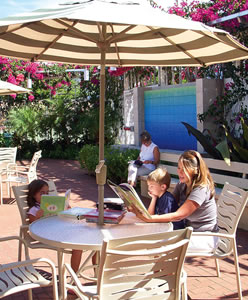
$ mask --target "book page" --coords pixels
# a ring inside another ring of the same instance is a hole
[[[61,211],[63,211],[65,207],[65,203],[66,199],[65,196],[60,196],[46,195],[42,195],[41,199],[41,203],[40,208],[43,209],[44,213],[44,216],[52,215],[56,214]]]
[[[71,189],[68,189],[65,194],[65,205],[64,210],[68,209],[69,205],[70,196],[71,192]]]
[[[132,203],[132,205],[133,205],[139,210],[143,213],[144,213],[147,218],[151,218],[151,216],[147,210],[139,196],[133,187],[127,183],[123,183],[119,185],[117,185],[108,180],[109,181],[107,181],[109,185],[113,190],[124,202],[127,207],[130,207]]]

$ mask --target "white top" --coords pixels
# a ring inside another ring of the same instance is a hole
[[[40,210],[40,205],[37,201],[36,204],[37,205],[35,205],[28,210],[27,214],[30,215],[36,216],[38,211]]]
[[[149,160],[153,161],[155,160],[153,152],[155,147],[157,147],[157,145],[152,142],[149,146],[142,144],[141,149],[139,156],[141,161]],[[155,170],[155,165],[153,164],[145,164],[144,166],[149,169],[151,170]]]
[[[29,228],[31,237],[39,241],[55,247],[66,249],[95,250],[100,250],[104,238],[117,238],[137,236],[145,235],[151,233],[157,233],[161,232],[172,231],[173,229],[172,223],[146,223],[137,218],[133,213],[127,212],[120,224],[107,224],[100,226],[94,223],[88,223],[84,220],[76,220],[68,218],[63,218],[56,216],[52,216],[39,219],[30,224]]]

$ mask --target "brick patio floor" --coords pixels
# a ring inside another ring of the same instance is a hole
[[[221,278],[216,277],[215,266],[214,260],[208,259],[187,259],[185,265],[185,269],[188,275],[188,291],[189,299],[196,300],[237,299],[237,291],[235,271],[232,256],[224,261],[220,261],[221,273]],[[90,176],[82,169],[77,161],[65,160],[41,159],[38,164],[38,172],[39,178],[49,180],[55,180],[59,194],[65,192],[68,188],[72,188],[71,201],[71,205],[75,206],[94,207],[97,200],[97,187],[94,177]],[[4,204],[0,208],[0,236],[18,235],[19,231],[20,219],[16,203],[7,198],[5,188],[4,190]],[[238,230],[237,235],[238,252],[243,294],[243,299],[248,300],[248,231]],[[16,260],[17,254],[17,245],[13,242],[3,246],[0,243],[0,264],[8,261],[12,261]],[[30,254],[31,258],[40,257],[46,257],[52,259],[56,265],[56,252],[47,250],[30,250]],[[34,300],[38,299],[41,300],[52,299],[52,292],[50,288],[34,289]],[[12,296],[5,297],[6,300],[24,300],[28,299],[26,291]],[[105,189],[105,197],[115,197],[114,193],[106,186]],[[75,296],[68,296],[68,299],[75,299]],[[69,255],[65,260],[69,262],[70,258]],[[26,160],[20,164],[27,164]]]

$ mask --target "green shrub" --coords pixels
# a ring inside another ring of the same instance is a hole
[[[0,136],[0,147],[11,147],[13,146],[12,135],[7,133],[1,133]]]
[[[107,146],[109,147],[105,147],[105,163],[107,166],[107,178],[116,183],[127,182],[127,175],[128,161],[133,160],[137,158],[139,154],[139,150],[135,149],[122,149],[111,146]],[[86,168],[90,174],[93,174],[99,159],[98,156],[99,151],[98,146],[89,145],[85,145],[80,151],[79,156],[79,161],[82,168]]]

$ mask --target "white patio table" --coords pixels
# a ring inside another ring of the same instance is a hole
[[[29,225],[30,234],[33,238],[41,242],[55,247],[61,249],[76,249],[85,250],[100,251],[102,244],[104,238],[111,238],[109,239],[146,235],[150,233],[156,233],[174,230],[172,223],[146,223],[137,218],[133,213],[127,212],[122,221],[118,224],[111,224],[99,225],[95,223],[88,223],[84,220],[77,220],[59,216],[55,216],[39,219]],[[60,283],[63,281],[62,276],[62,267],[64,263],[63,252],[57,252],[60,257],[60,266],[58,266],[59,272]],[[63,285],[60,284],[61,298],[65,298]]]

